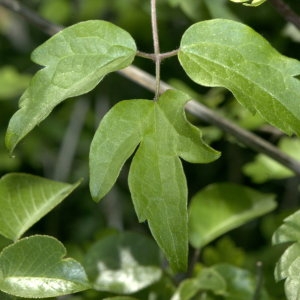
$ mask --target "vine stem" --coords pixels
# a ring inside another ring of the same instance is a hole
[[[287,4],[284,1],[280,0],[269,0],[271,5],[277,10],[277,12],[283,16],[285,20],[293,24],[300,30],[300,16]]]
[[[151,0],[151,17],[152,33],[154,49],[155,66],[155,70],[156,84],[154,100],[157,101],[158,98],[160,93],[160,66],[161,62],[160,51],[159,40],[157,22],[157,21],[156,0]]]

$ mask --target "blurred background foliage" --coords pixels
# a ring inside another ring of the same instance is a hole
[[[13,157],[9,156],[4,144],[4,136],[9,119],[16,110],[21,93],[26,88],[31,77],[40,68],[30,61],[31,51],[49,37],[42,31],[19,16],[0,7],[0,135],[0,175],[10,172],[25,172],[67,182],[74,182],[80,178],[84,179],[83,183],[68,199],[32,228],[28,234],[45,233],[56,237],[65,243],[71,256],[81,260],[90,245],[104,235],[109,235],[111,229],[148,233],[147,225],[138,223],[131,203],[127,185],[128,163],[124,168],[115,187],[100,204],[94,204],[88,190],[88,158],[89,146],[98,123],[107,110],[116,102],[125,99],[154,97],[151,93],[117,74],[111,74],[92,92],[77,99],[68,100],[62,104],[19,145]],[[184,165],[187,176],[190,197],[210,183],[226,181],[250,186],[263,192],[276,193],[279,206],[275,212],[239,228],[206,247],[202,253],[199,268],[220,263],[229,263],[237,267],[244,268],[255,274],[255,265],[258,260],[263,262],[264,277],[271,299],[283,299],[282,284],[275,284],[273,277],[274,265],[280,254],[280,247],[271,247],[271,235],[285,216],[299,207],[299,180],[289,171],[263,155],[255,153],[218,129],[189,115],[192,122],[203,129],[204,139],[223,154],[219,160],[209,165]],[[258,31],[279,51],[285,55],[300,59],[300,32],[280,16],[268,2],[256,8],[250,8],[223,0],[158,0],[159,33],[162,52],[177,48],[182,34],[190,25],[198,21],[214,18],[227,18],[241,21]],[[149,0],[25,0],[21,2],[49,20],[65,26],[88,19],[102,19],[110,21],[128,31],[135,39],[140,51],[153,52],[150,19]],[[296,158],[300,156],[300,142],[298,138],[285,136],[278,130],[266,124],[258,116],[254,116],[240,106],[226,90],[218,88],[209,89],[199,87],[189,81],[175,58],[171,58],[162,64],[162,79],[189,93],[196,99],[245,128],[256,133]],[[174,287],[168,276],[163,276],[158,283],[136,294],[136,298],[149,299],[150,293],[155,293],[157,299],[169,299]],[[155,65],[147,60],[136,57],[134,64],[153,74]],[[100,299],[98,292],[88,291],[83,297],[75,296],[71,299]],[[285,1],[300,14],[300,1]],[[1,248],[6,244],[6,240],[0,240]]]

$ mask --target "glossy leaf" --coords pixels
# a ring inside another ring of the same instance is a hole
[[[300,81],[293,76],[300,74],[300,62],[280,54],[262,37],[248,26],[229,20],[215,19],[194,24],[183,35],[179,52],[179,60],[184,69],[192,80],[204,86],[221,86],[229,89],[240,103],[253,112],[257,112],[268,122],[289,134],[295,133],[300,134],[300,114],[299,107]]]
[[[293,242],[293,244],[288,247],[280,258],[276,265],[274,274],[277,281],[285,279],[285,293],[288,300],[295,300],[299,298],[300,290],[299,274],[300,266],[300,211],[298,211],[285,219],[283,224],[276,230],[272,238],[273,244],[278,244],[282,243]]]
[[[6,144],[11,152],[18,142],[36,126],[50,114],[54,107],[64,100],[68,98],[80,95],[90,91],[97,85],[106,74],[123,68],[129,65],[132,61],[136,52],[135,42],[127,32],[113,24],[104,21],[96,20],[92,20],[76,24],[63,30],[52,37],[32,53],[32,60],[38,64],[45,67],[34,76],[29,87],[22,96],[19,103],[20,109],[14,114],[9,123],[6,136]]]
[[[193,246],[197,248],[201,248],[222,235],[227,232],[242,225],[251,220],[267,213],[276,208],[275,196],[272,194],[265,194],[243,186],[227,183],[221,183],[219,184],[212,184],[199,192],[192,198],[189,210],[189,225],[190,241]]]
[[[11,240],[16,240],[28,229],[67,197],[80,183],[70,184],[59,182],[28,174],[18,173],[10,173],[10,174],[3,176],[0,181],[0,234]]]
[[[129,173],[129,186],[136,212],[140,222],[147,220],[152,233],[159,245],[163,250],[174,269],[179,270],[185,269],[187,260],[187,192],[186,181],[181,163],[180,158],[193,163],[206,163],[218,158],[219,154],[202,142],[200,130],[187,122],[184,111],[184,105],[190,98],[186,95],[177,91],[169,90],[160,97],[158,102],[143,100],[129,100],[118,103],[102,120],[93,140],[90,152],[90,187],[92,195],[97,202],[109,191],[116,180],[122,166],[126,160],[140,144],[133,158]]]
[[[60,242],[53,238],[48,236],[30,236],[32,237],[22,239],[15,243],[5,248],[0,255],[0,289],[6,293],[20,297],[39,298],[54,297],[77,292],[91,288],[84,270],[78,262],[69,258],[65,259],[66,251],[64,247]]]
[[[101,291],[106,291],[121,294],[128,294],[136,292],[152,284],[160,279],[161,274],[159,249],[152,240],[139,234],[131,233],[121,233],[107,236],[101,239],[90,248],[85,259],[85,268],[90,279],[93,284],[94,289]]]

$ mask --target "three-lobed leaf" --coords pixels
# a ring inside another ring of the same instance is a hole
[[[196,248],[201,248],[220,236],[225,233],[244,224],[249,221],[271,211],[276,208],[275,196],[271,194],[265,194],[240,185],[228,183],[217,183],[210,185],[196,194],[191,200],[189,208],[189,235],[190,243]]]
[[[56,206],[74,190],[80,183],[70,184],[64,183],[51,180],[28,174],[18,173],[10,173],[10,174],[3,176],[0,181],[0,234],[11,240],[16,240],[28,229]]]
[[[300,62],[280,54],[261,36],[248,26],[229,20],[215,19],[194,24],[185,32],[182,38],[179,53],[179,59],[182,66],[192,80],[204,86],[221,86],[229,89],[240,103],[253,112],[258,112],[265,120],[289,134],[293,133],[300,134],[300,111],[299,107],[300,81],[293,76],[300,74]]]
[[[180,158],[193,163],[204,163],[209,162],[217,158],[220,154],[203,143],[199,129],[187,122],[184,111],[184,105],[189,100],[189,96],[177,91],[169,90],[161,96],[157,102],[146,100],[129,100],[120,102],[103,118],[91,144],[90,157],[90,185],[91,193],[95,200],[100,200],[111,188],[115,182],[124,163],[139,145],[131,164],[128,181],[135,209],[140,222],[147,220],[152,233],[154,237],[166,255],[175,270],[182,270],[186,268],[187,258],[187,190],[186,181],[181,163]]]
[[[57,239],[47,236],[41,236],[37,235],[22,239],[4,249],[0,255],[0,290],[6,293],[20,297],[39,298],[55,297],[61,295],[70,294],[91,288],[83,267],[76,261],[69,258],[62,258],[67,254],[64,247]]]
[[[11,152],[20,140],[49,115],[55,106],[66,99],[86,93],[93,89],[102,79],[106,74],[123,68],[129,65],[133,60],[136,53],[136,46],[132,37],[126,31],[106,21],[94,20],[79,23],[69,27],[56,34],[32,52],[32,60],[38,64],[45,67],[34,76],[28,88],[21,97],[19,105],[20,109],[14,114],[9,123],[6,136],[6,144]]]

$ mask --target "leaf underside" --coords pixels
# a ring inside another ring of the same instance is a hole
[[[182,66],[192,80],[204,86],[221,86],[230,90],[239,102],[253,113],[257,112],[268,122],[289,134],[295,133],[300,135],[300,107],[299,103],[300,87],[300,81],[293,76],[300,75],[300,62],[280,54],[262,37],[251,28],[235,21],[217,19],[213,20],[200,22],[191,26],[183,35],[178,56]]]
[[[6,144],[11,153],[19,141],[50,114],[54,107],[67,98],[74,97],[88,92],[94,88],[102,79],[106,74],[123,68],[131,64],[136,52],[136,46],[134,40],[126,31],[106,21],[94,20],[78,23],[63,30],[52,37],[43,44],[34,50],[32,54],[32,59],[35,63],[46,67],[36,73],[31,81],[29,86],[22,96],[19,103],[20,109],[14,114],[9,123],[6,136]]]
[[[109,191],[115,182],[124,163],[137,148],[131,164],[128,181],[135,209],[140,222],[147,220],[153,235],[175,270],[182,270],[186,268],[187,256],[187,190],[186,181],[180,158],[193,163],[208,163],[218,158],[219,154],[203,143],[199,129],[187,122],[184,112],[184,105],[190,98],[179,91],[169,90],[161,96],[158,102],[146,100],[129,100],[120,102],[103,118],[91,144],[90,157],[90,189],[93,197],[97,202]]]

